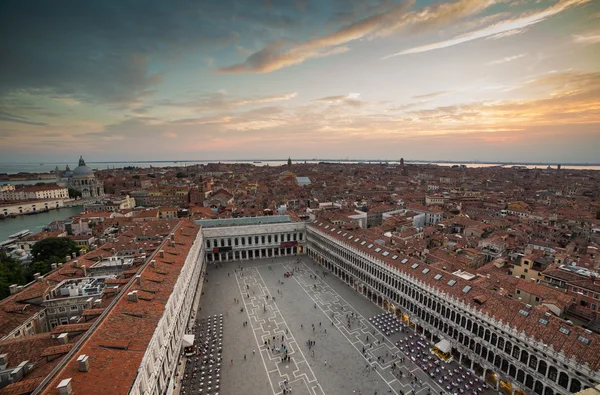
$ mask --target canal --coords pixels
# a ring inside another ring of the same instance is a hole
[[[33,233],[37,233],[43,230],[43,227],[56,220],[62,220],[82,212],[83,206],[77,206],[73,207],[65,207],[40,213],[35,215],[23,215],[12,218],[7,218],[0,220],[0,242],[8,239],[9,235],[28,229]]]

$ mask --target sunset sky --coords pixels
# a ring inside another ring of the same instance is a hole
[[[600,0],[457,0],[453,1],[343,0],[150,0],[126,1],[122,0],[10,1],[0,3],[0,163],[76,160],[81,153],[88,161],[237,159],[242,158],[323,158],[394,159],[569,162],[600,162]]]

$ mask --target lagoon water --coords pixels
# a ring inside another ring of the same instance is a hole
[[[45,226],[56,220],[62,220],[82,212],[83,206],[77,206],[75,207],[65,207],[40,213],[35,215],[23,215],[12,218],[7,218],[0,220],[0,241],[7,240],[9,236],[23,230],[29,229],[32,234],[42,231]]]

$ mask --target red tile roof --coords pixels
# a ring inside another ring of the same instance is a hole
[[[55,395],[58,383],[63,379],[72,378],[71,384],[75,394],[127,394],[136,377],[138,369],[151,339],[162,316],[166,305],[199,229],[191,220],[183,220],[174,231],[176,241],[175,246],[166,241],[161,247],[171,264],[165,264],[163,259],[157,255],[150,258],[156,260],[156,269],[147,263],[141,270],[142,286],[134,278],[129,285],[123,289],[120,298],[80,347],[71,355],[62,368],[45,386],[42,393]],[[89,355],[90,372],[79,372],[76,359],[82,354]],[[138,302],[128,301],[127,293],[138,290]],[[148,279],[159,277],[163,280],[159,284]],[[143,292],[151,287],[154,293]],[[147,294],[153,298],[141,298]],[[155,274],[158,271],[165,273],[164,275]],[[178,230],[184,228],[184,233]]]
[[[586,333],[583,328],[576,326],[569,326],[561,319],[552,315],[546,316],[544,308],[537,306],[529,310],[527,317],[519,312],[525,308],[525,303],[502,296],[495,292],[481,287],[475,282],[462,279],[436,267],[406,256],[390,248],[375,243],[358,235],[344,230],[339,234],[340,229],[324,220],[318,219],[313,223],[308,224],[307,226],[356,249],[413,278],[437,289],[450,297],[482,312],[497,320],[508,324],[519,332],[524,331],[526,336],[536,339],[551,346],[557,351],[562,351],[569,358],[573,358],[581,363],[587,363],[593,371],[600,370],[600,342],[600,335],[593,333]],[[566,327],[570,330],[568,336],[558,331],[562,327]],[[579,337],[591,340],[588,346],[584,344]],[[468,285],[472,287],[469,293],[464,293],[463,288]],[[538,321],[542,318],[547,320],[548,324],[544,325]],[[443,275],[438,281],[433,278],[436,274]],[[485,302],[481,305],[475,302],[475,298]],[[450,279],[455,280],[454,286],[447,283]],[[430,269],[426,273],[422,273],[424,268]],[[382,255],[385,251],[390,253],[386,256]],[[378,253],[375,248],[382,248]],[[373,244],[372,248],[368,248],[369,244]],[[398,256],[394,261],[393,256]]]

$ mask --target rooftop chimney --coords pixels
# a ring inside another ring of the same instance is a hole
[[[6,368],[8,364],[8,354],[5,353],[0,355],[0,370],[2,370]]]
[[[135,291],[131,291],[133,292],[128,293],[128,300],[132,302],[138,302],[138,295],[137,290]]]
[[[71,257],[68,253],[65,257],[67,263],[69,260],[71,260]]]
[[[83,273],[84,277],[87,277],[87,269],[85,265],[82,265]]]
[[[78,260],[74,260],[73,262],[73,266],[74,268],[78,268],[79,267],[78,264]]]
[[[78,370],[81,372],[88,372],[89,370],[89,359],[87,355],[83,354],[79,356],[77,360],[78,362]]]
[[[68,342],[68,333],[61,333],[57,338],[58,342],[61,344],[67,344]]]
[[[159,256],[160,258],[164,258],[164,250],[160,250],[159,252]]]
[[[43,279],[43,278],[40,273],[36,273],[34,274],[34,278],[36,281],[40,281],[40,283]]]
[[[170,236],[170,237],[172,241],[175,241],[175,235],[173,232]]]
[[[51,265],[51,269],[54,270],[57,268],[57,264],[56,263],[52,263]]]
[[[18,285],[16,284],[12,284],[14,285],[9,286],[10,294],[12,295],[17,293],[18,291]]]
[[[73,259],[77,257],[77,252],[74,252],[71,254]]]
[[[154,268],[156,268],[156,260],[151,260],[151,266]]]
[[[139,274],[135,276],[137,283],[137,284],[141,286],[142,285],[142,281],[141,274],[140,276]]]
[[[71,384],[71,378],[68,378],[61,381],[56,388],[58,389],[58,394],[61,395],[73,395],[73,392]]]
[[[85,250],[83,248],[79,250],[79,256],[83,256],[85,254]]]

